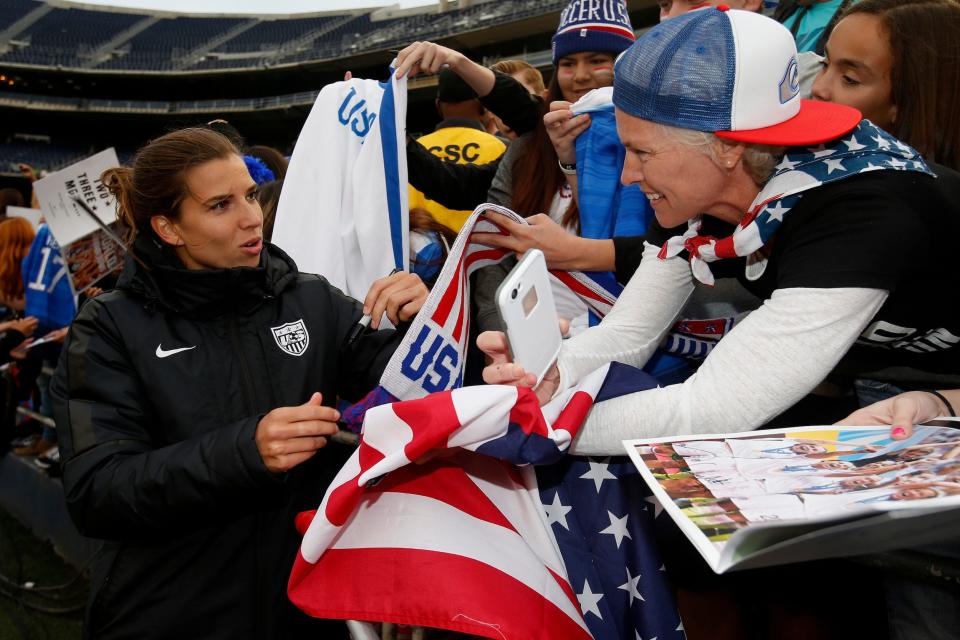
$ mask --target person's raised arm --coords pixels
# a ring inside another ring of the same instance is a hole
[[[501,216],[492,219],[509,234],[487,233],[476,232],[473,238],[475,242],[516,252],[519,256],[534,248],[539,249],[543,252],[549,268],[567,270],[594,271],[613,271],[615,260],[614,240],[590,239],[577,236],[567,231],[545,214],[538,214],[526,218],[528,224],[524,225]]]
[[[408,179],[409,183],[429,198],[448,208],[456,210],[472,210],[479,204],[487,201],[487,193],[499,166],[499,160],[485,164],[459,164],[442,161],[415,140],[410,140],[407,145]]]
[[[493,71],[474,62],[458,51],[430,42],[425,41],[412,43],[399,52],[396,58],[395,72],[397,77],[407,76],[413,77],[421,73],[428,74],[436,74],[443,68],[449,68],[459,76],[481,97],[489,94],[494,87],[495,79]]]
[[[485,107],[494,113],[509,127],[519,135],[532,131],[539,123],[543,107],[542,100],[537,96],[532,96],[524,86],[509,75],[493,71],[473,61],[455,50],[430,42],[415,42],[399,52],[396,59],[396,75],[413,77],[419,73],[435,74],[445,67],[455,72],[474,90]]]

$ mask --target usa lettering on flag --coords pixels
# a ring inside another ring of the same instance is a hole
[[[516,222],[526,224],[523,218],[506,208],[489,204],[478,206],[464,225],[449,253],[448,257],[429,297],[407,332],[407,338],[388,363],[380,384],[394,399],[412,399],[442,390],[459,387],[462,382],[463,361],[470,333],[470,311],[469,280],[472,273],[483,267],[500,262],[513,252],[493,248],[474,242],[474,233],[481,232],[507,234],[496,222],[501,215]],[[583,299],[589,308],[601,317],[605,316],[615,303],[619,290],[587,273],[551,270],[551,279],[555,287],[568,288]]]
[[[470,329],[470,276],[478,269],[501,261],[513,252],[493,248],[474,242],[474,232],[508,234],[497,222],[498,215],[525,225],[527,221],[511,210],[495,205],[488,204],[477,207],[461,229],[429,296],[385,369],[380,384],[363,399],[343,412],[342,421],[348,429],[359,433],[364,414],[369,408],[401,399],[411,399],[462,386]],[[582,299],[592,312],[601,318],[609,312],[622,288],[614,281],[593,273],[551,270],[551,281],[555,289],[566,289]]]

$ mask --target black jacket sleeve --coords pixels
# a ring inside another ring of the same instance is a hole
[[[479,204],[486,202],[488,191],[499,166],[500,160],[480,165],[451,163],[442,161],[413,139],[407,142],[408,179],[409,183],[429,198],[448,208],[458,210],[472,210]]]
[[[163,426],[155,423],[148,393],[149,381],[141,380],[133,368],[122,338],[104,305],[95,299],[86,304],[71,326],[51,388],[63,467],[63,479],[68,509],[82,535],[115,540],[154,536],[165,531],[189,530],[249,511],[258,499],[267,499],[282,483],[282,479],[267,470],[257,450],[254,435],[260,416],[253,416],[176,443],[164,442]]]
[[[378,385],[386,367],[408,328],[410,323],[403,323],[396,329],[387,329],[366,332],[352,344],[344,346],[341,359],[344,364],[339,390],[340,396],[349,401],[357,401]]]
[[[483,165],[448,163],[441,160],[412,139],[407,142],[408,182],[429,198],[448,208],[458,210],[472,210],[478,205],[487,201],[487,195],[502,158]],[[480,99],[484,106],[494,113],[519,135],[533,131],[539,123],[543,114],[543,102],[541,98],[531,95],[525,87],[510,76],[499,72],[495,72],[495,84],[490,93]]]
[[[615,275],[618,282],[625,285],[630,279],[640,264],[644,247],[645,236],[630,236],[628,237],[614,237],[613,239],[615,254]]]
[[[333,286],[320,277],[315,276],[324,281],[330,297],[330,308],[337,310],[330,315],[336,318],[335,340],[339,351],[337,360],[338,378],[336,388],[338,395],[347,400],[352,402],[361,398],[378,385],[386,366],[410,326],[409,322],[400,324],[396,329],[364,330],[351,341],[351,334],[362,316],[362,305]]]
[[[11,361],[10,351],[23,343],[26,338],[20,331],[11,328],[0,334],[0,364],[4,364]]]
[[[511,129],[519,136],[534,130],[539,123],[544,113],[544,104],[542,98],[531,94],[522,84],[509,75],[499,72],[495,72],[495,84],[490,93],[480,99],[484,106],[496,115]]]

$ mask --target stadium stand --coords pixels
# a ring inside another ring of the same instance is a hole
[[[78,146],[56,145],[36,142],[11,141],[0,145],[0,172],[9,173],[18,173],[18,167],[20,163],[27,163],[39,168],[50,170],[57,170],[89,155],[91,151],[90,147]]]
[[[55,8],[15,37],[15,42],[23,45],[13,49],[0,57],[0,61],[51,66],[79,66],[79,62],[117,34],[126,30],[144,17],[139,15]]]
[[[431,39],[453,45],[486,65],[502,56],[520,57],[541,68],[550,66],[549,40],[566,0],[452,0],[414,9],[391,7],[268,17],[244,15],[201,16],[72,5],[65,0],[0,0],[0,184],[21,179],[16,166],[20,161],[53,170],[105,146],[136,148],[146,139],[170,129],[225,116],[255,140],[289,150],[312,105],[319,88],[342,77],[346,68],[369,78],[383,73],[393,51],[415,40]],[[435,79],[418,79],[410,83],[410,103],[433,102]],[[435,123],[434,109],[411,109],[408,125],[413,132],[429,131]],[[655,0],[627,0],[631,12],[645,12],[637,27],[656,18]],[[50,143],[16,141],[20,134],[46,136]]]
[[[296,19],[283,19],[259,22],[251,29],[218,47],[215,51],[227,53],[244,52],[261,52],[268,53],[276,50],[286,43],[298,40],[312,32],[324,29],[332,23],[343,19],[343,16],[325,16],[323,17]]]
[[[275,60],[276,64],[284,64],[297,63],[352,55],[368,48],[360,45],[368,34],[379,26],[391,25],[400,20],[391,20],[374,23],[368,13],[349,20],[344,21],[334,27],[320,37]]]
[[[2,5],[4,16],[4,21],[10,25],[14,25],[32,11],[38,8],[38,3],[33,0],[5,0]]]
[[[178,17],[161,20],[135,36],[116,51],[115,57],[97,67],[107,69],[130,69],[160,71],[168,71],[177,68],[177,63],[209,40],[222,35],[250,20],[234,18],[196,18]]]
[[[40,16],[35,22],[0,40],[0,63],[44,67],[165,72],[181,70],[201,71],[248,68],[328,60],[373,51],[382,51],[407,43],[415,33],[418,39],[438,38],[494,26],[561,9],[566,0],[516,0],[476,2],[464,8],[440,12],[433,8],[407,16],[378,20],[374,13],[342,13],[290,18],[168,17],[75,8],[50,8],[45,14],[36,10],[48,5],[31,0],[7,0],[2,5],[8,16],[24,18],[34,12]]]
[[[409,42],[411,33],[417,33],[417,39],[428,40],[444,36],[498,25],[507,22],[519,20],[529,16],[562,9],[567,4],[566,0],[541,1],[533,0],[507,0],[502,2],[490,2],[471,6],[461,10],[435,14],[420,14],[388,24],[373,23],[374,30],[365,36],[362,44],[357,47],[358,51],[374,49],[384,49]]]
[[[185,114],[260,111],[284,108],[297,105],[304,106],[313,105],[319,91],[310,91],[260,98],[179,101],[91,99],[47,96],[32,94],[5,94],[0,91],[0,106],[25,107],[37,110],[56,111],[80,111],[84,112],[99,111],[110,113],[151,113],[166,114],[181,113]]]

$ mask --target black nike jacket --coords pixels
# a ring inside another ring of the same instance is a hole
[[[332,443],[287,474],[268,472],[255,445],[254,432],[262,416],[276,407],[300,405],[318,390],[329,405],[338,397],[357,399],[376,384],[400,337],[396,331],[369,332],[347,347],[344,338],[362,315],[360,305],[318,276],[299,273],[293,261],[276,247],[266,245],[258,268],[189,271],[149,240],[139,239],[134,248],[149,270],[129,258],[117,289],[86,302],[71,326],[51,388],[63,464],[63,481],[70,515],[84,535],[106,541],[93,564],[85,636],[98,639],[339,637],[339,633],[299,613],[286,598],[286,581],[300,541],[293,522],[297,512],[317,508],[325,489],[350,452]]]

